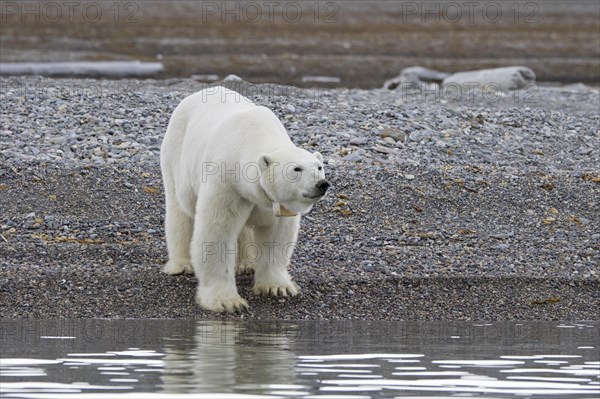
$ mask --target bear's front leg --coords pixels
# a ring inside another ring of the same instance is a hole
[[[241,310],[248,307],[247,302],[238,294],[235,281],[235,268],[237,248],[237,239],[248,216],[251,208],[238,203],[232,204],[217,198],[210,198],[204,197],[198,199],[194,227],[191,252],[192,264],[198,283],[196,302],[205,309],[217,312],[225,311],[230,312]]]
[[[294,296],[300,293],[300,287],[293,281],[288,271],[288,266],[296,243],[299,226],[300,216],[288,217],[275,218],[274,224],[270,226],[255,227],[255,237],[257,241],[257,245],[261,247],[261,254],[255,265],[255,280],[253,290],[256,294],[279,296]]]

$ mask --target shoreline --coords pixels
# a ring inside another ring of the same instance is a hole
[[[379,87],[407,67],[419,65],[439,71],[454,72],[524,64],[532,69],[540,80],[598,82],[600,65],[598,35],[600,9],[595,1],[573,1],[557,0],[532,4],[525,2],[506,3],[485,0],[474,4],[450,3],[450,8],[460,15],[456,20],[441,1],[434,6],[442,9],[436,13],[416,4],[385,1],[297,2],[301,16],[293,22],[282,13],[281,5],[275,3],[276,13],[263,3],[258,4],[263,18],[253,19],[244,13],[233,15],[206,14],[206,3],[153,1],[137,3],[131,14],[123,11],[129,4],[121,3],[122,18],[111,18],[120,3],[100,3],[102,18],[91,21],[60,2],[57,6],[62,18],[33,17],[16,4],[7,11],[0,30],[3,62],[125,61],[162,62],[165,68],[159,79],[214,75],[219,80],[232,73],[254,82],[278,81],[285,84],[302,85],[305,76],[325,76],[338,79],[346,86],[366,88]],[[492,20],[486,15],[489,6],[500,13],[499,18]]]
[[[163,226],[164,203],[157,151],[173,106],[200,85],[190,80],[146,81],[93,81],[108,91],[109,96],[60,92],[65,79],[41,79],[47,89],[44,96],[15,95],[3,90],[0,131],[0,260],[0,317],[5,318],[131,318],[216,318],[276,320],[598,320],[596,309],[600,307],[600,223],[595,205],[599,195],[599,152],[592,144],[598,140],[598,93],[596,89],[566,90],[540,88],[540,102],[526,106],[491,104],[477,100],[458,104],[429,103],[413,97],[399,99],[394,93],[381,90],[324,90],[315,102],[313,90],[275,86],[266,96],[254,91],[253,100],[274,110],[281,117],[297,145],[322,152],[328,162],[325,170],[335,189],[304,219],[290,272],[302,289],[301,298],[261,298],[251,293],[251,276],[237,277],[239,293],[249,302],[250,311],[238,314],[212,314],[193,304],[196,283],[193,276],[169,276],[159,272],[166,257]],[[133,82],[139,90],[128,93],[117,92],[126,82]],[[39,79],[19,78],[25,85]]]

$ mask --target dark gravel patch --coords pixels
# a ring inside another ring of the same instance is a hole
[[[305,219],[291,270],[303,291],[301,298],[284,299],[256,297],[251,291],[251,276],[238,277],[239,291],[251,303],[249,312],[237,315],[217,315],[205,312],[193,303],[196,283],[194,276],[166,276],[159,271],[167,256],[163,233],[163,200],[158,167],[62,167],[52,164],[0,165],[2,212],[0,222],[4,240],[0,240],[0,316],[4,318],[35,317],[163,318],[212,317],[301,320],[305,319],[476,320],[522,319],[567,320],[596,319],[600,303],[598,269],[598,226],[594,198],[598,198],[597,183],[567,176],[552,176],[556,190],[541,189],[539,176],[524,175],[512,180],[481,172],[487,184],[475,183],[472,191],[435,169],[419,173],[415,179],[400,185],[398,175],[405,171],[383,169],[376,175],[351,163],[337,166],[331,175],[336,190]],[[387,181],[375,191],[368,188],[378,180]],[[558,215],[544,213],[552,205],[560,209]],[[552,224],[543,224],[544,217],[557,216]],[[587,223],[573,221],[569,215],[576,215]]]

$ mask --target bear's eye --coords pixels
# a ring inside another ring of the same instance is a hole
[[[320,171],[323,169],[322,166],[319,166],[318,169]]]
[[[295,167],[293,170],[296,172],[301,172],[302,170],[302,168],[300,167]]]

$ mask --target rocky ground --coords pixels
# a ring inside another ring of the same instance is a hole
[[[4,318],[37,317],[223,317],[269,319],[378,319],[417,320],[436,319],[493,320],[506,319],[597,320],[600,303],[600,223],[597,204],[600,197],[599,92],[581,85],[556,88],[537,87],[508,95],[443,97],[433,92],[424,93],[377,90],[303,89],[282,86],[229,83],[232,87],[278,113],[297,145],[324,153],[327,173],[334,186],[329,194],[304,220],[290,271],[302,289],[302,296],[290,299],[260,298],[251,293],[252,277],[238,277],[239,292],[251,304],[248,313],[219,316],[202,311],[194,304],[195,282],[194,276],[167,276],[159,271],[166,258],[163,224],[164,205],[158,156],[160,143],[173,108],[183,97],[203,87],[193,80],[121,81],[40,79],[35,77],[1,79],[0,119],[0,316]]]

